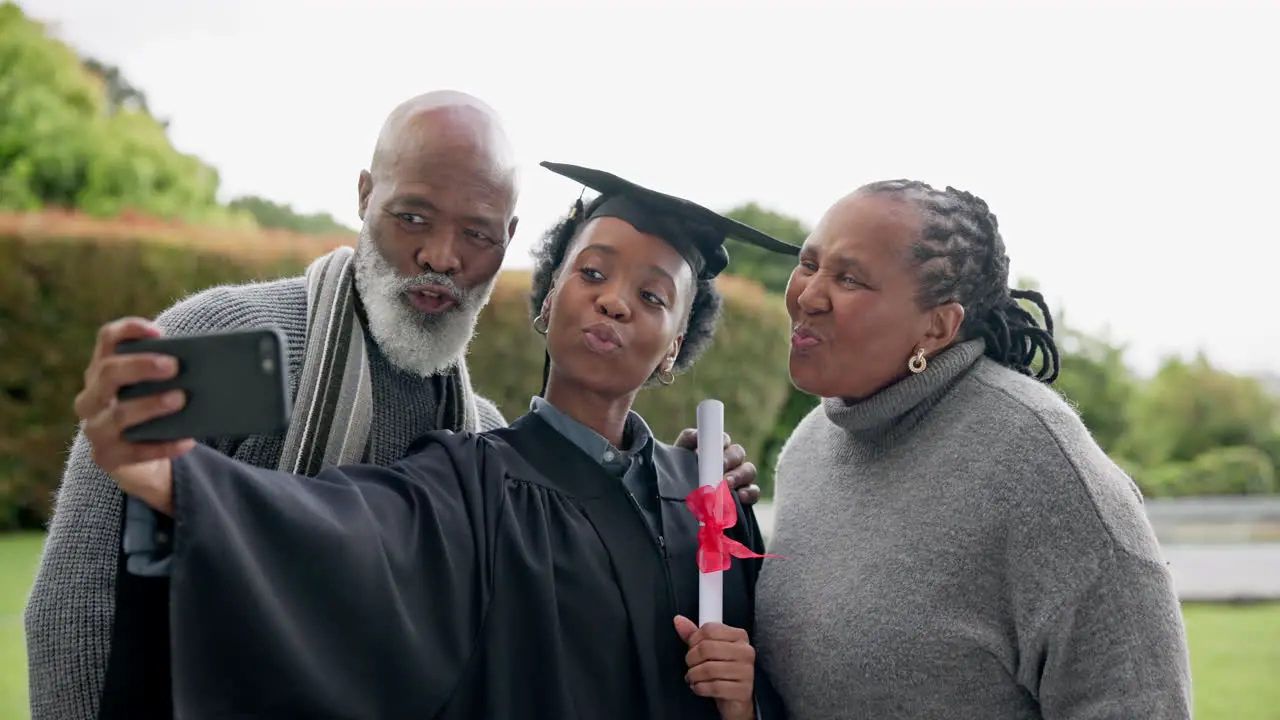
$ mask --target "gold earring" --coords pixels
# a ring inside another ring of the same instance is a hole
[[[675,376],[668,368],[664,370],[660,370],[657,374],[658,381],[665,386],[669,386],[674,382]]]
[[[908,368],[911,373],[918,374],[924,371],[927,366],[927,360],[925,356],[925,352],[923,348],[919,348],[913,356],[908,360]]]
[[[541,314],[533,320],[532,326],[535,331],[536,332],[542,335],[546,335],[548,331],[548,321],[545,316],[545,314]]]

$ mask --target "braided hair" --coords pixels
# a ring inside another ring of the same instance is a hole
[[[581,199],[576,200],[570,211],[546,232],[532,251],[535,263],[530,300],[531,317],[535,318],[541,314],[543,304],[560,272],[568,251],[591,215],[608,196],[601,195],[587,204]],[[672,369],[673,374],[686,371],[711,343],[721,313],[722,298],[712,279],[697,279],[693,300],[686,317],[682,343]]]
[[[923,222],[922,234],[912,248],[911,259],[918,273],[919,287],[917,299],[922,308],[930,308],[949,302],[958,302],[966,311],[959,335],[965,340],[981,337],[986,340],[986,355],[1004,366],[1049,384],[1057,379],[1060,367],[1059,353],[1054,340],[1052,316],[1042,295],[1036,291],[1009,289],[1009,262],[996,218],[985,201],[969,193],[949,186],[940,191],[925,183],[906,179],[876,182],[859,189],[859,193],[891,196],[910,202],[919,212]],[[1018,302],[1023,299],[1037,306],[1045,322],[1042,328],[1033,314]],[[1038,369],[1032,368],[1037,352],[1042,357]]]

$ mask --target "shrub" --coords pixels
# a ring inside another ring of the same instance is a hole
[[[1260,449],[1248,446],[1218,447],[1207,451],[1188,462],[1168,463],[1137,473],[1136,480],[1146,496],[1154,497],[1248,495],[1274,493],[1279,489],[1275,468],[1268,454]]]
[[[105,321],[126,315],[154,316],[185,295],[217,284],[241,282],[299,272],[308,258],[334,245],[274,243],[274,238],[246,235],[218,250],[213,234],[192,230],[187,245],[171,241],[182,230],[165,224],[131,226],[125,223],[96,222],[79,216],[50,215],[0,217],[0,528],[32,525],[42,520],[61,475],[66,452],[77,425],[71,405],[80,387],[97,329]]]
[[[284,233],[216,232],[166,223],[101,221],[73,215],[0,216],[0,529],[37,526],[45,520],[77,425],[72,407],[99,325],[127,314],[153,317],[182,297],[210,286],[299,274],[311,259],[351,238],[303,238]],[[727,430],[749,449],[759,448],[772,427],[786,392],[786,318],[780,307],[752,283],[728,277],[721,284],[726,296],[725,317],[716,342],[690,373],[678,377],[672,386],[643,392],[637,406],[661,439],[672,440],[681,428],[694,425],[696,403],[709,395],[725,401]],[[497,402],[510,420],[524,413],[541,380],[543,344],[531,329],[528,312],[528,273],[505,272],[482,319],[469,361],[478,391]]]

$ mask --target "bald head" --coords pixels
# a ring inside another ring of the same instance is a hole
[[[441,371],[457,360],[472,336],[479,311],[485,306],[517,224],[514,214],[517,193],[516,164],[511,144],[495,111],[477,98],[455,91],[439,91],[415,97],[398,106],[383,123],[370,168],[359,175],[359,211],[363,224],[356,252],[355,279],[373,337],[394,366],[426,376]]]
[[[449,165],[475,175],[476,181],[505,188],[511,197],[510,204],[514,208],[518,187],[517,169],[514,150],[500,118],[494,109],[478,98],[458,91],[442,90],[419,95],[400,104],[387,117],[380,131],[371,163],[370,171],[375,182],[393,173],[394,169],[412,160]]]
[[[386,119],[379,135],[369,170],[361,172],[359,184],[359,214],[372,238],[382,246],[401,238],[420,246],[413,263],[421,266],[427,252],[462,252],[458,247],[504,252],[518,222],[514,214],[517,197],[516,163],[512,146],[496,112],[480,99],[457,91],[437,91],[414,97],[400,104]],[[454,245],[453,240],[466,240],[462,245]],[[402,272],[413,272],[407,263]]]

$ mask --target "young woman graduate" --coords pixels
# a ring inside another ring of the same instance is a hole
[[[601,193],[588,207],[580,202],[548,236],[540,253],[535,329],[546,336],[548,358],[544,392],[510,428],[476,435],[439,432],[424,437],[406,459],[391,467],[346,466],[329,469],[314,479],[250,467],[199,446],[172,460],[108,468],[123,490],[176,519],[170,600],[174,705],[178,717],[457,718],[748,718],[757,715],[754,652],[750,645],[757,560],[737,561],[724,575],[724,624],[698,627],[697,523],[683,501],[699,484],[695,454],[658,442],[630,406],[639,389],[653,382],[669,384],[709,340],[720,304],[712,280],[728,263],[727,236],[791,255],[798,249],[684,200],[646,190],[606,173],[573,166],[542,164]],[[764,548],[753,515],[738,505],[739,522],[728,534],[759,554]]]

